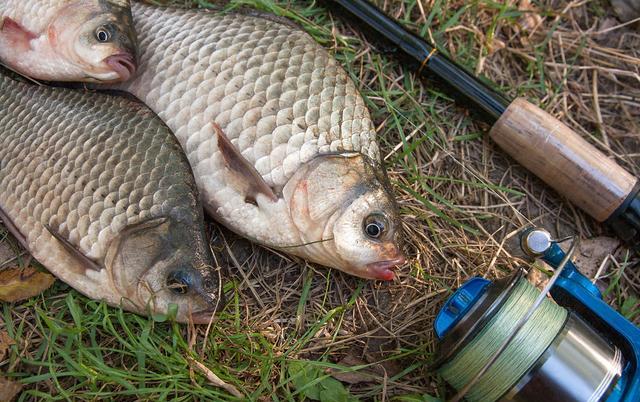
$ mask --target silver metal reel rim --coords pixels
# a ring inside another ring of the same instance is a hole
[[[468,392],[491,367],[513,340],[528,320],[544,301],[566,265],[573,255],[577,247],[579,241],[577,237],[573,236],[568,250],[555,271],[553,275],[536,299],[532,305],[514,327],[509,335],[478,373],[463,387],[458,391],[450,401],[455,402],[461,401]]]

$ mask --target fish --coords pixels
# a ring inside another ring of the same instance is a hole
[[[381,160],[375,129],[366,105],[353,81],[329,53],[298,27],[275,18],[235,13],[227,14],[151,6],[134,2],[132,12],[139,41],[139,70],[129,82],[106,87],[129,92],[147,105],[171,128],[183,147],[193,169],[206,212],[231,230],[259,244],[367,279],[393,280],[395,268],[405,262],[401,241],[401,224],[397,205]]]
[[[19,82],[5,75],[0,75],[0,219],[27,251],[54,275],[88,297],[141,314],[174,312],[172,305],[177,306],[176,320],[180,322],[208,323],[223,301],[220,267],[215,264],[204,230],[204,213],[191,169],[180,146],[169,129],[146,106],[130,99],[91,92],[41,86]]]
[[[1,0],[0,5],[0,61],[7,67],[26,76],[38,80],[66,82],[99,82],[108,83],[128,80],[135,72],[137,65],[137,44],[136,33],[133,25],[129,0]]]

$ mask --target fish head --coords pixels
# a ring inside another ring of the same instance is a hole
[[[333,225],[333,240],[335,252],[344,263],[345,271],[354,275],[368,279],[393,280],[395,276],[394,272],[395,268],[405,263],[405,258],[401,250],[398,227],[400,223],[395,205],[386,192],[380,189],[372,189],[354,199],[342,212]]]
[[[304,245],[297,252],[304,257],[327,266],[333,267],[353,275],[368,279],[390,280],[394,279],[394,268],[405,263],[400,240],[400,222],[397,204],[392,196],[386,175],[382,167],[361,153],[340,153],[315,157],[295,174],[283,190],[283,195],[288,202],[291,218],[298,230]]]
[[[150,311],[154,313],[166,313],[172,310],[172,305],[177,307],[176,320],[180,322],[208,323],[222,303],[221,281],[219,268],[214,265],[212,254],[206,244],[204,231],[194,229],[194,225],[169,217],[160,217],[127,227],[111,242],[105,262],[107,268],[124,304],[130,309],[143,314]]]
[[[126,81],[134,75],[137,69],[137,39],[130,8],[125,1],[120,3],[103,0],[95,0],[88,2],[72,2],[61,10],[49,27],[48,32],[49,40],[53,49],[61,56],[62,63],[67,63],[66,69],[67,73],[66,81],[79,81],[105,83],[112,83]]]

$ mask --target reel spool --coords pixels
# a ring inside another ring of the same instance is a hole
[[[640,330],[601,300],[600,291],[569,262],[569,255],[565,254],[546,231],[539,229],[530,229],[522,234],[522,247],[525,252],[539,257],[558,269],[542,294],[525,279],[522,268],[509,278],[493,282],[480,278],[471,278],[448,299],[436,318],[435,331],[441,342],[435,366],[439,374],[459,392],[452,400],[466,399],[470,401],[524,401],[567,402],[576,401],[640,402],[640,375],[637,368],[640,358]],[[544,297],[550,288],[554,300]]]

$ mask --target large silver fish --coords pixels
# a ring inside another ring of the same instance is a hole
[[[136,37],[132,21],[129,0],[0,0],[0,61],[9,67],[35,79],[55,81],[116,82],[127,80],[136,70]]]
[[[214,266],[203,228],[203,213],[191,170],[178,143],[167,127],[146,107],[130,100],[93,93],[33,86],[0,75],[0,218],[31,254],[54,274],[87,296],[140,313],[167,312],[171,304],[178,305],[178,321],[208,322],[220,299],[220,273]]]
[[[192,10],[166,9],[134,3],[132,9],[139,40],[140,64],[138,73],[132,80],[118,87],[135,95],[155,111],[175,133],[189,158],[207,211],[234,231],[262,244],[365,278],[391,280],[394,276],[393,268],[405,261],[398,243],[400,223],[396,205],[387,185],[388,181],[381,164],[374,128],[367,109],[353,82],[331,56],[306,33],[290,25],[264,18],[237,14],[223,15]]]

